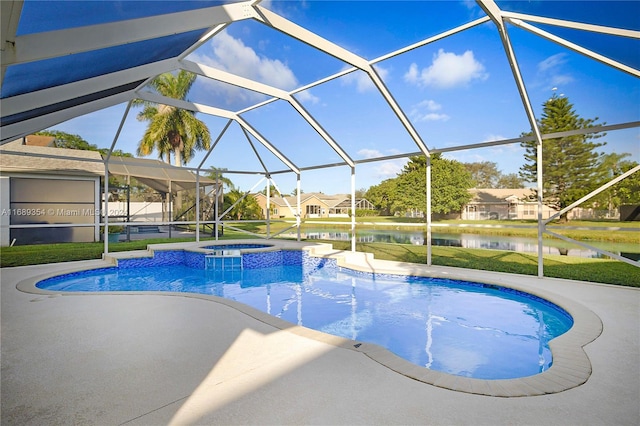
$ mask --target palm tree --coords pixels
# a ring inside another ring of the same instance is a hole
[[[211,166],[208,172],[207,176],[209,179],[217,181],[226,186],[230,190],[235,189],[233,182],[228,178],[223,175],[228,170],[225,168],[218,168],[214,166]]]
[[[232,189],[226,196],[224,200],[223,207],[225,211],[234,204],[237,203],[228,213],[234,220],[248,219],[258,219],[262,218],[262,211],[256,199],[252,196],[244,193],[238,189]]]
[[[211,141],[210,133],[205,123],[196,118],[194,112],[177,108],[173,106],[152,103],[145,101],[139,101],[135,103],[144,106],[143,110],[138,114],[137,120],[150,122],[137,149],[137,155],[146,156],[157,150],[160,158],[170,163],[170,156],[173,151],[176,166],[186,165],[194,155],[196,150],[204,150],[209,149]],[[163,96],[181,100],[185,99],[196,78],[195,74],[181,70],[177,74],[167,73],[160,75],[150,82],[150,87]]]

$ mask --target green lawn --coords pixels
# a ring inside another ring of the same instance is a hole
[[[552,223],[547,226],[548,230],[576,240],[584,242],[594,241],[617,243],[640,243],[640,222],[630,222],[604,221],[570,221],[564,224]],[[505,236],[537,238],[537,222],[522,220],[503,221],[493,220],[472,221],[452,220],[444,220],[432,222],[432,233],[447,233],[488,234],[499,236]],[[356,223],[363,223],[367,225],[357,225],[357,229],[398,230],[414,231],[427,229],[423,219],[417,218],[387,217],[365,217],[356,219]],[[302,230],[309,229],[329,229],[346,231],[350,229],[350,218],[323,218],[321,219],[306,219],[302,226]],[[287,222],[273,222],[270,227],[272,232],[276,232],[292,225],[292,219]],[[252,227],[254,232],[266,233],[266,225],[253,223]],[[583,228],[601,228],[601,230],[588,230]],[[548,234],[544,234],[544,238],[554,239]],[[246,224],[239,224],[243,228]]]
[[[571,256],[549,255],[544,255],[544,276],[551,277],[629,286],[640,287],[640,268],[616,260],[584,258]],[[531,275],[537,275],[537,255],[506,251],[452,247],[432,247],[432,264],[435,265]],[[414,263],[426,263],[426,247],[406,244],[370,243],[356,243],[356,250],[373,253],[376,259],[391,260]],[[325,241],[333,244],[335,249],[350,250],[350,242]]]
[[[583,258],[570,256],[544,255],[544,276],[638,287],[640,286],[640,268],[614,260]],[[502,251],[453,247],[432,247],[432,263],[436,265],[532,275],[537,275],[537,259],[535,255],[522,253]],[[5,267],[93,259],[101,259],[104,243],[74,243],[5,247],[0,250],[0,266]],[[380,243],[358,243],[356,249],[360,251],[373,253],[377,259],[392,260],[415,263],[426,263],[426,246]],[[194,239],[155,239],[140,241],[113,243],[108,246],[111,252],[145,249],[148,244],[189,241]],[[337,249],[350,250],[350,241],[324,241],[332,244]],[[230,231],[225,231],[224,239],[250,238],[250,236]]]

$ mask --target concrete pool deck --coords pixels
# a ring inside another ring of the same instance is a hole
[[[585,383],[557,393],[506,398],[456,391],[415,380],[389,368],[359,350],[343,346],[343,339],[317,339],[291,324],[270,320],[206,298],[158,294],[72,295],[24,293],[15,286],[32,277],[80,268],[103,267],[107,262],[97,260],[1,269],[2,369],[2,424],[444,424],[533,424],[628,425],[640,423],[640,289],[449,268],[431,267],[432,272],[499,284],[515,283],[539,289],[555,297],[570,299],[602,321],[602,334],[584,347],[592,371]]]

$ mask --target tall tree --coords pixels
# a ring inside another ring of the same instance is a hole
[[[618,208],[624,204],[640,204],[640,173],[635,173],[597,195],[593,198],[594,207],[611,211]],[[634,161],[624,160],[632,154],[626,153],[621,154],[615,153],[611,153],[603,156],[603,160],[601,165],[605,172],[603,184],[634,168],[638,163]]]
[[[509,189],[520,188],[524,188],[524,180],[516,173],[510,173],[508,174],[501,174],[497,182],[496,183],[495,188],[502,188]]]
[[[500,177],[501,177],[501,173],[497,167],[497,163],[488,161],[481,162],[464,163],[465,167],[470,174],[474,182],[474,188],[495,188]]]
[[[615,207],[626,204],[640,204],[640,172],[636,172],[617,184],[615,189],[618,200],[618,203]],[[617,175],[624,173],[638,166],[638,162],[632,161],[622,161],[619,165]]]
[[[177,108],[173,106],[152,103],[145,101],[140,101],[135,104],[141,104],[145,107],[137,116],[138,120],[148,122],[148,126],[138,146],[137,154],[143,156],[149,155],[156,150],[161,158],[170,164],[170,156],[173,152],[176,167],[187,163],[194,155],[196,150],[209,149],[211,141],[209,130],[205,123],[195,117],[195,112]],[[196,75],[182,70],[176,74],[170,73],[162,74],[150,82],[149,86],[159,94],[168,97],[180,100],[185,100],[195,80]]]
[[[44,131],[37,132],[36,135],[51,136],[55,138],[54,143],[57,148],[61,148],[83,150],[96,151],[100,152],[103,156],[107,155],[109,148],[100,148],[96,145],[90,143],[79,135],[56,130],[42,130]],[[127,157],[133,157],[133,155],[119,149],[112,152],[112,156]]]
[[[383,211],[391,214],[402,213],[412,210],[424,211],[426,207],[426,156],[413,156],[396,178],[386,180],[379,185],[373,186],[367,191],[366,198]],[[432,212],[444,214],[461,210],[464,205],[472,198],[468,190],[472,186],[472,178],[461,162],[443,158],[439,153],[431,156],[431,164]]]
[[[212,180],[217,180],[229,190],[235,189],[235,186],[231,180],[223,174],[228,170],[225,168],[218,168],[214,166],[211,166],[208,172],[207,177]]]
[[[95,144],[91,144],[78,134],[72,134],[57,130],[45,130],[35,133],[37,135],[50,136],[54,137],[54,144],[56,148],[60,148],[80,150],[95,151],[100,152],[101,155],[106,158],[110,148],[100,148]],[[124,178],[109,174],[109,185],[112,187],[118,187],[126,184]],[[135,178],[130,178],[129,182],[132,192],[136,193],[144,191],[144,186],[140,185]],[[118,149],[111,152],[112,156],[133,158],[133,155]],[[114,196],[117,197],[116,193]]]
[[[545,140],[542,147],[543,191],[543,202],[556,210],[560,210],[570,205],[581,198],[595,188],[602,180],[603,169],[599,165],[603,156],[595,150],[607,143],[595,143],[594,139],[604,136],[604,134],[588,134],[568,136]],[[566,97],[559,97],[555,95],[544,103],[542,115],[538,123],[538,127],[543,134],[590,128],[599,125],[598,118],[592,119],[581,118],[574,110],[572,105]],[[520,169],[520,175],[526,182],[537,182],[537,164],[536,141],[520,143],[525,150],[525,163]],[[567,217],[566,213],[562,215],[561,220],[566,221]]]
[[[368,200],[379,210],[381,215],[386,216],[392,215],[393,202],[396,186],[396,178],[392,178],[384,181],[377,185],[372,186],[366,191],[365,198]]]

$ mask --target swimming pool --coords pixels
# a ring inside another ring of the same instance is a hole
[[[416,365],[459,376],[486,379],[505,379],[529,376],[547,370],[553,361],[547,342],[571,328],[573,321],[567,313],[555,305],[535,296],[498,286],[445,279],[377,274],[358,272],[338,266],[336,260],[309,256],[306,252],[297,250],[281,250],[243,254],[243,270],[205,270],[202,262],[203,254],[180,250],[156,252],[153,258],[129,259],[119,261],[118,267],[78,272],[43,280],[36,284],[38,288],[63,292],[124,291],[165,291],[209,294],[237,301],[293,323],[353,340],[378,344]]]

